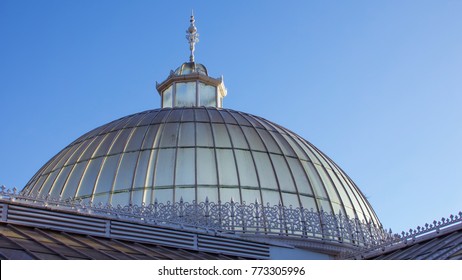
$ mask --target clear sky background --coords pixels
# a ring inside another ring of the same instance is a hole
[[[229,92],[223,103],[225,107],[261,116],[292,130],[315,145],[335,161],[357,184],[372,204],[384,226],[398,232],[462,211],[462,1],[227,1],[89,1],[48,1],[0,0],[0,185],[21,188],[46,161],[79,136],[96,127],[129,114],[160,107],[160,99],[155,89],[155,81],[162,82],[172,70],[189,59],[189,49],[184,35],[193,8],[201,41],[196,45],[196,61],[205,64],[213,77],[223,76]]]

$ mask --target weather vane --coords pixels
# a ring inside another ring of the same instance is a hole
[[[186,32],[187,33],[186,38],[188,40],[190,47],[190,62],[194,62],[194,57],[195,45],[198,41],[199,43],[199,33],[197,33],[197,29],[194,23],[195,23],[193,12],[191,14],[190,21],[190,25]]]

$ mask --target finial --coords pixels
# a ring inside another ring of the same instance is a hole
[[[198,41],[199,43],[199,33],[197,33],[197,29],[194,23],[195,23],[195,21],[193,11],[192,11],[190,19],[190,25],[186,32],[187,33],[186,38],[188,40],[190,47],[190,62],[194,62],[194,57],[195,45]]]

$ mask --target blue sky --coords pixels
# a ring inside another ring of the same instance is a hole
[[[189,59],[189,51],[184,35],[193,8],[201,40],[196,47],[196,61],[205,64],[213,78],[223,75],[229,93],[224,102],[225,107],[258,115],[291,129],[315,145],[335,161],[357,184],[372,204],[384,226],[399,232],[462,211],[462,55],[462,1],[229,1],[225,3],[214,1],[10,1],[1,0],[0,5],[0,185],[22,188],[37,170],[50,158],[83,133],[117,118],[134,113],[159,107],[159,98],[155,89],[155,82],[164,80],[170,71]]]

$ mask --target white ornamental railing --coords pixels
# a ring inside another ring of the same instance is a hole
[[[27,195],[15,190],[7,190],[3,185],[0,190],[0,199],[25,204],[31,204],[64,209],[84,213],[102,215],[113,218],[136,221],[156,225],[170,225],[191,227],[212,230],[219,232],[239,234],[257,234],[284,237],[296,237],[310,239],[328,240],[340,243],[347,243],[355,246],[368,248],[378,246],[383,243],[392,241],[395,237],[381,227],[369,222],[346,216],[341,213],[337,214],[329,213],[324,211],[318,212],[312,209],[287,207],[280,205],[264,205],[256,202],[248,204],[231,201],[225,203],[217,202],[211,202],[207,199],[203,202],[184,202],[181,198],[180,202],[155,203],[148,205],[115,206],[108,204],[95,204],[82,201],[57,199],[49,196]]]

